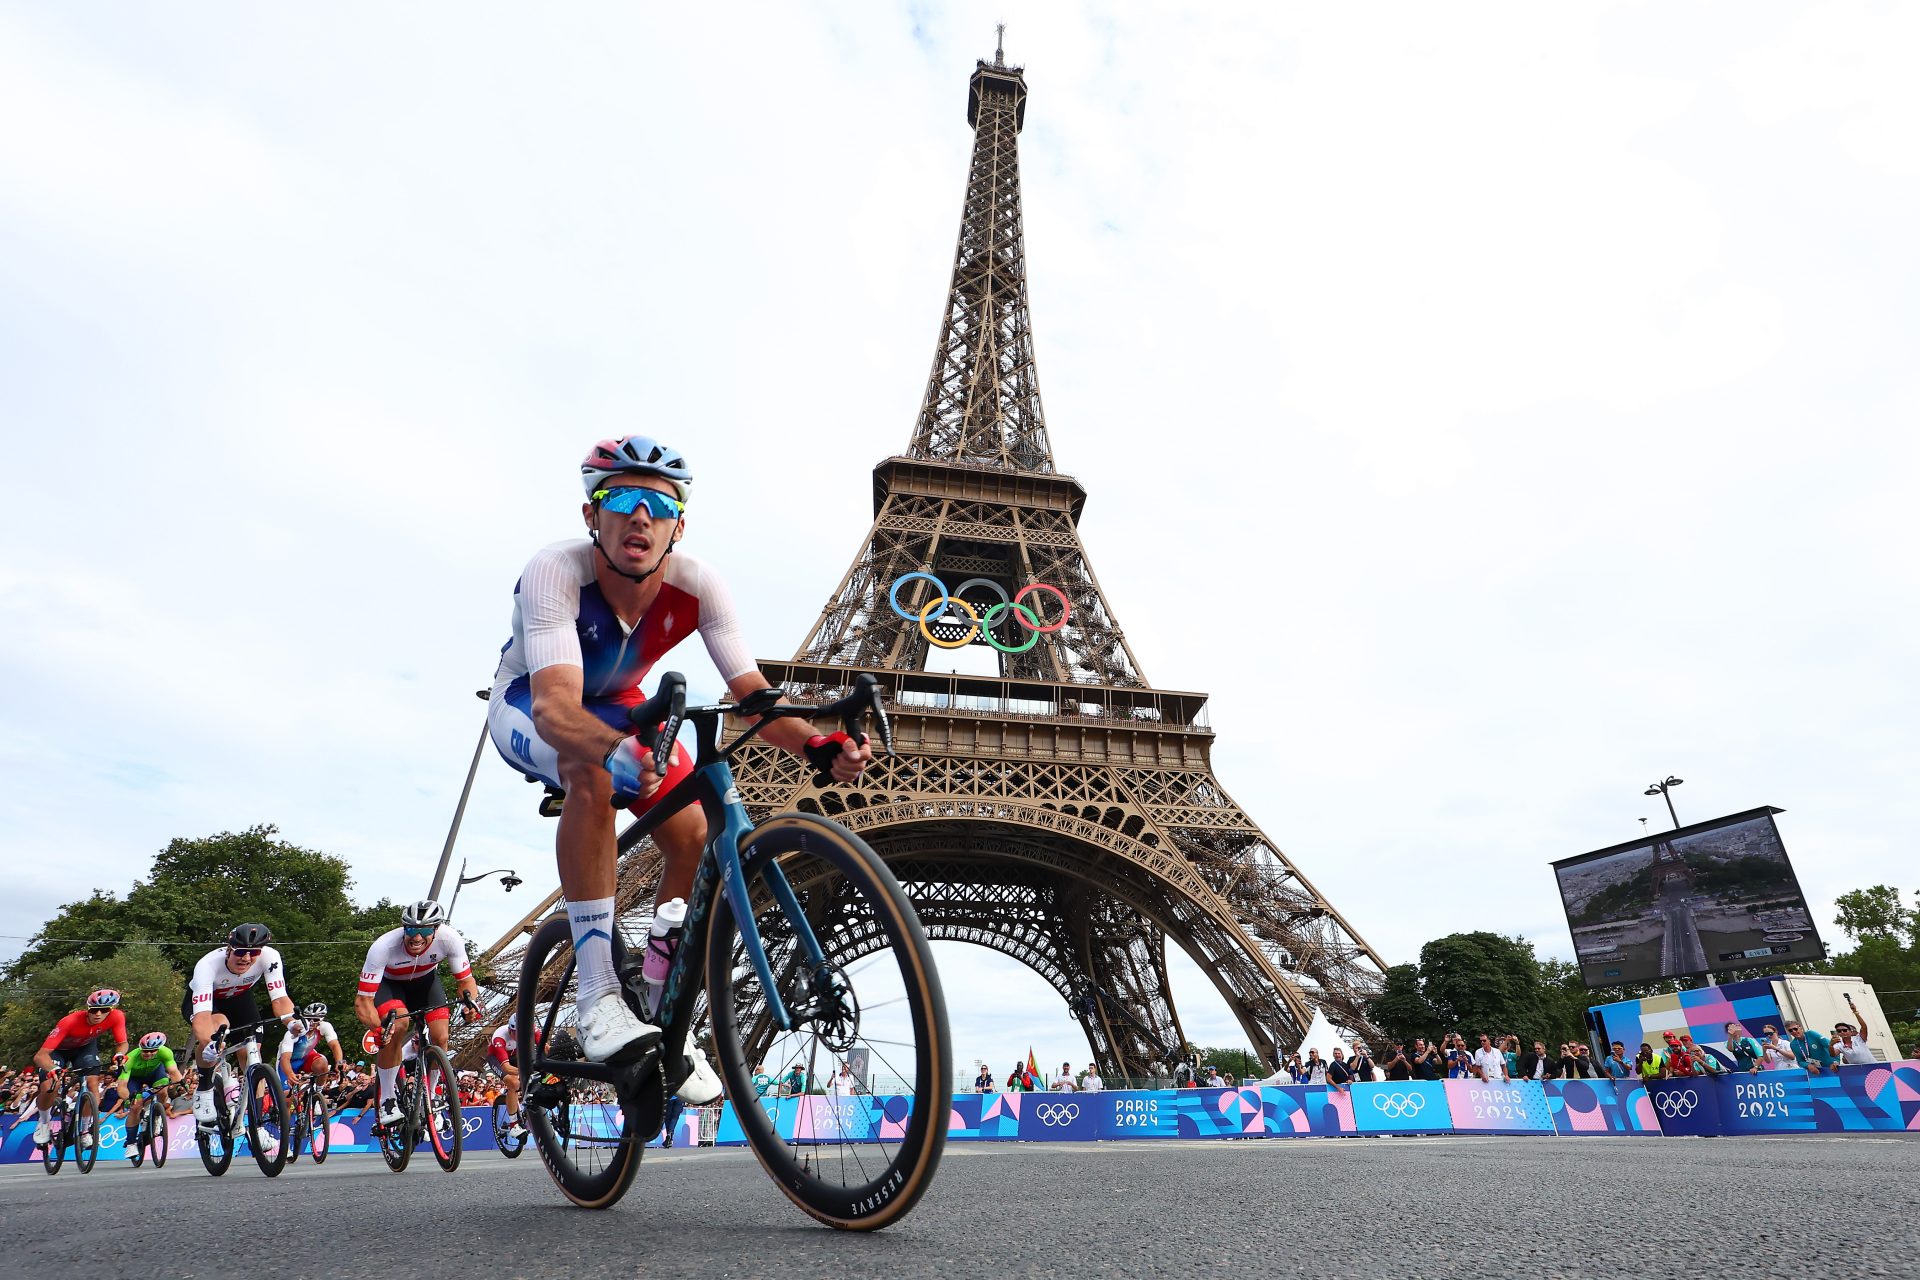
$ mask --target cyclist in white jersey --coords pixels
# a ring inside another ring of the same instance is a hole
[[[294,1016],[294,1005],[288,993],[284,963],[278,951],[270,945],[272,934],[265,925],[250,923],[237,926],[229,933],[227,944],[206,954],[195,964],[182,1005],[182,1017],[190,1023],[201,1066],[194,1104],[195,1119],[201,1126],[212,1126],[218,1119],[213,1095],[214,1035],[223,1027],[248,1025],[267,1019],[259,1006],[257,989],[263,985],[273,1014],[285,1025]],[[256,1031],[247,1040],[247,1062],[258,1060],[259,1039]]]
[[[451,966],[468,1022],[479,1018],[477,983],[472,976],[467,945],[462,935],[447,922],[445,910],[433,900],[420,900],[402,909],[401,926],[378,937],[369,948],[359,980],[355,1005],[360,1020],[382,1039],[376,1060],[380,1099],[379,1124],[393,1125],[402,1119],[395,1093],[403,1051],[410,1043],[411,1023],[405,1012],[425,1008],[433,1010],[426,1015],[429,1039],[444,1051],[448,1046],[448,1018],[447,999],[438,974],[443,960]],[[389,1015],[394,1015],[391,1026],[382,1025]]]
[[[488,1057],[496,1066],[502,1077],[511,1125],[508,1136],[517,1139],[524,1135],[525,1129],[520,1115],[521,1079],[517,1061],[518,1040],[517,1013],[509,1014],[508,1021],[493,1032],[489,1042]],[[536,1027],[532,1033],[537,1044],[540,1034],[540,1030]]]
[[[587,1059],[626,1062],[643,1051],[660,1030],[638,1018],[621,997],[611,947],[617,872],[613,795],[636,797],[631,810],[643,813],[660,792],[690,773],[691,762],[677,745],[665,776],[653,772],[651,754],[632,736],[625,709],[644,700],[640,682],[658,659],[697,629],[735,701],[770,686],[751,659],[724,589],[711,571],[673,550],[684,534],[691,473],[682,455],[646,436],[602,440],[581,463],[588,539],[549,547],[532,558],[516,586],[513,634],[503,653],[488,712],[494,745],[513,767],[566,792],[556,838],[559,878],[567,901],[577,962],[576,1027]],[[760,737],[778,747],[826,765],[839,783],[855,782],[871,758],[871,748],[842,734],[816,736],[802,719],[781,719],[769,724]],[[665,862],[656,902],[689,897],[707,827],[699,806],[690,806],[663,822],[653,835]],[[678,1093],[698,1105],[719,1097],[720,1083],[697,1050],[689,1055],[691,1074]]]

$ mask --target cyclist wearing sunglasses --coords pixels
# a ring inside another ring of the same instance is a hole
[[[59,1069],[65,1068],[83,1077],[97,1107],[100,1100],[100,1077],[104,1069],[98,1055],[97,1040],[103,1035],[114,1036],[117,1054],[126,1055],[128,1036],[124,1013],[119,1008],[121,992],[105,988],[90,993],[85,1009],[69,1013],[58,1022],[33,1058],[42,1075],[37,1098],[38,1116],[34,1138],[35,1145],[45,1146],[51,1139],[49,1116],[56,1097],[55,1083]],[[80,1134],[81,1145],[92,1143],[92,1133]]]
[[[411,1033],[410,1019],[396,1016],[391,1027],[382,1027],[386,1016],[426,1007],[429,1038],[444,1051],[449,1045],[447,1000],[438,971],[443,960],[451,965],[467,1021],[479,1018],[478,987],[472,975],[467,945],[461,934],[446,922],[446,911],[434,900],[419,900],[402,909],[400,926],[378,937],[370,947],[360,975],[355,1002],[356,1015],[381,1040],[376,1059],[382,1125],[398,1124],[402,1118],[395,1094],[403,1050]]]
[[[726,590],[713,571],[675,549],[683,535],[692,473],[680,453],[644,435],[600,441],[581,463],[587,538],[554,544],[534,555],[516,584],[512,636],[503,651],[488,709],[492,739],[503,757],[519,771],[567,794],[556,837],[559,878],[569,909],[578,968],[575,1024],[587,1059],[627,1061],[660,1034],[622,1000],[610,945],[617,875],[613,796],[631,797],[635,814],[691,772],[691,758],[676,745],[665,776],[654,773],[650,756],[633,736],[625,711],[643,701],[642,681],[660,658],[696,631],[735,701],[769,686],[751,657]],[[663,823],[653,836],[665,859],[655,904],[689,896],[705,836],[705,817],[692,805]],[[815,736],[801,720],[783,718],[767,727],[763,740],[829,766],[837,781],[852,782],[863,772],[872,750],[841,735]],[[720,1084],[696,1049],[691,1056],[693,1073],[678,1092],[695,1105],[718,1098]]]
[[[228,935],[227,944],[206,954],[195,964],[182,1005],[182,1017],[190,1023],[201,1066],[194,1107],[196,1121],[203,1126],[215,1125],[217,1116],[213,1094],[214,1038],[220,1028],[253,1024],[269,1017],[259,1006],[257,986],[264,985],[273,1015],[285,1023],[293,1017],[294,1007],[287,990],[284,965],[278,951],[270,945],[272,933],[264,924],[249,923],[236,926]],[[249,1039],[247,1054],[249,1065],[258,1058],[258,1036]]]

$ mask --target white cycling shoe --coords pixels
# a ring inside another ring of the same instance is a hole
[[[193,1113],[196,1122],[203,1128],[211,1128],[217,1125],[218,1115],[212,1090],[196,1091],[194,1098]]]
[[[576,1012],[575,1023],[584,1056],[590,1061],[598,1063],[608,1062],[631,1050],[642,1047],[647,1037],[659,1037],[659,1028],[642,1021],[636,1016],[618,991],[610,991],[600,996],[585,1012]]]
[[[89,1131],[81,1131],[77,1137],[77,1145],[79,1149],[90,1149],[93,1145],[93,1134]]]
[[[377,1123],[383,1127],[395,1127],[402,1123],[404,1116],[397,1099],[389,1098],[382,1100],[379,1109]]]
[[[723,1091],[721,1082],[708,1064],[705,1054],[700,1048],[692,1048],[686,1056],[692,1071],[679,1087],[677,1092],[684,1102],[693,1105],[705,1105],[718,1099]]]
[[[41,1119],[36,1124],[33,1141],[35,1145],[45,1147],[51,1142],[51,1130],[50,1123],[45,1119]]]

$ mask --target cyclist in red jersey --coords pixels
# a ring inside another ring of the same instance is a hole
[[[677,746],[664,778],[632,732],[625,709],[642,701],[640,682],[659,658],[697,629],[735,701],[771,686],[751,659],[718,576],[688,556],[672,554],[683,535],[692,474],[680,453],[644,435],[601,441],[579,468],[588,500],[581,509],[588,539],[547,547],[531,560],[516,587],[512,637],[504,649],[489,707],[489,726],[497,749],[516,769],[565,792],[556,838],[559,877],[568,907],[577,962],[576,1027],[585,1057],[597,1062],[630,1060],[660,1035],[658,1028],[640,1020],[623,1000],[610,948],[617,881],[614,796],[633,797],[632,812],[644,812],[663,789],[691,773],[691,760]],[[814,735],[806,721],[782,718],[766,726],[761,739],[829,770],[840,783],[857,781],[872,756],[871,747],[844,734]],[[706,817],[691,805],[662,823],[652,834],[665,862],[656,902],[688,897],[706,836]],[[697,1050],[688,1055],[691,1075],[678,1089],[684,1100],[698,1105],[719,1097],[720,1083]]]
[[[42,1074],[37,1100],[38,1112],[34,1143],[44,1146],[51,1138],[50,1113],[57,1096],[56,1079],[58,1070],[65,1067],[82,1075],[97,1107],[100,1097],[100,1076],[104,1069],[98,1054],[97,1041],[103,1035],[113,1035],[119,1056],[128,1053],[128,1034],[124,1015],[118,1007],[122,996],[116,989],[101,989],[90,993],[85,1010],[71,1012],[60,1020],[42,1044],[34,1059]],[[77,1137],[81,1146],[91,1145],[94,1135],[85,1132]]]

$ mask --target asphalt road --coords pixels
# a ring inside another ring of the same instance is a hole
[[[934,1187],[909,1218],[880,1234],[850,1235],[820,1227],[790,1206],[744,1149],[649,1152],[632,1192],[615,1210],[593,1214],[564,1204],[532,1152],[511,1163],[490,1152],[447,1176],[425,1160],[394,1176],[374,1156],[338,1156],[319,1169],[303,1164],[270,1182],[239,1162],[216,1184],[189,1157],[158,1171],[102,1163],[93,1174],[49,1177],[36,1166],[0,1166],[0,1276],[92,1274],[211,1277],[574,1276],[962,1277],[1247,1274],[1581,1277],[1750,1274],[1751,1269],[1805,1271],[1805,1260],[1834,1259],[1843,1275],[1915,1275],[1920,1242],[1913,1188],[1920,1183],[1920,1139],[1809,1136],[1753,1139],[1475,1138],[951,1144]]]
[[[1686,975],[1706,972],[1707,966],[1705,951],[1691,905],[1687,902],[1688,888],[1682,881],[1668,881],[1661,908],[1666,920],[1662,967],[1664,975]]]

